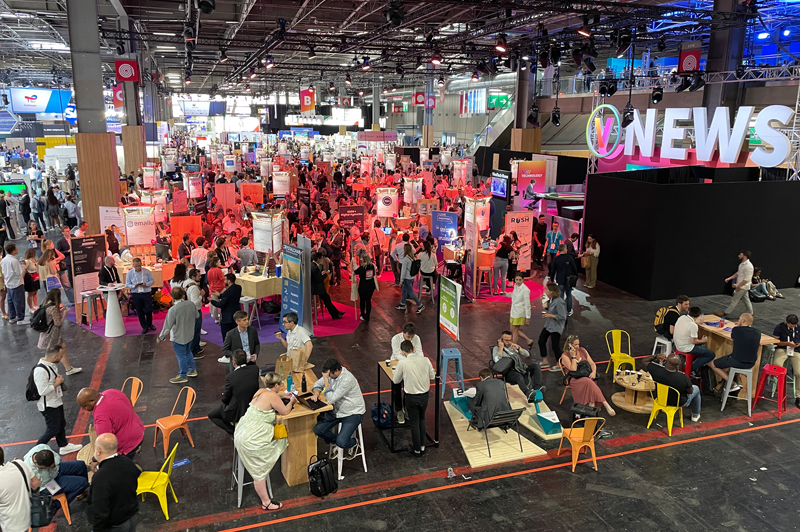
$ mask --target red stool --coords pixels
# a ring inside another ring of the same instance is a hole
[[[769,376],[774,376],[778,379],[777,393],[778,413],[779,421],[781,418],[781,407],[786,410],[786,381],[787,369],[783,367],[769,364],[762,369],[757,388],[753,405],[753,410],[761,398],[770,401],[776,401],[762,396],[762,394],[766,381]]]
[[[691,368],[693,361],[694,355],[690,353],[683,352],[676,349],[676,354],[681,355],[685,357],[685,364],[684,371],[685,375],[691,379]],[[698,385],[702,391],[702,380],[699,376],[699,371],[697,376]]]

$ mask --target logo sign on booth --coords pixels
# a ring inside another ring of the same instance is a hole
[[[353,227],[356,227],[361,233],[364,229],[365,206],[361,205],[356,205],[354,206],[339,206],[339,224],[343,229],[349,233]]]
[[[520,248],[517,268],[519,271],[528,271],[531,267],[532,252],[530,243],[532,242],[532,230],[535,219],[535,214],[531,211],[523,212],[510,212],[506,214],[506,231],[508,235],[514,230],[522,243],[526,243]]]
[[[680,53],[678,67],[678,72],[692,72],[700,70],[700,65],[702,46],[702,41],[700,40],[682,42],[680,46]]]
[[[122,85],[118,84],[112,88],[113,94],[113,98],[114,108],[117,109],[124,107],[124,98]]]
[[[306,115],[313,115],[315,110],[315,91],[309,90],[307,89],[300,92],[300,98],[301,114]]]
[[[412,104],[415,105],[424,105],[425,103],[425,97],[424,92],[417,92],[413,94],[412,100]]]
[[[11,97],[11,110],[15,113],[63,113],[68,106],[71,96],[71,91],[33,88],[29,87],[23,88],[12,87],[8,89]]]
[[[521,161],[518,163],[517,178],[517,184],[520,200],[520,204],[524,208],[536,199],[536,194],[542,194],[546,192],[545,179],[547,167],[547,162],[543,160],[536,161]]]
[[[431,95],[425,97],[425,109],[434,109],[436,105],[436,100],[435,96]]]
[[[127,245],[151,245],[155,239],[156,233],[156,223],[152,213],[143,215],[137,214],[126,214],[125,219],[126,241]]]
[[[189,197],[193,199],[202,197],[203,193],[202,178],[198,176],[189,178]]]
[[[273,191],[274,195],[283,197],[290,193],[290,176],[289,172],[283,172],[277,171],[273,173]]]
[[[440,315],[439,326],[443,330],[452,338],[457,341],[459,340],[459,315],[462,286],[454,281],[443,275],[440,278]]]
[[[120,83],[125,82],[140,82],[140,74],[138,64],[136,60],[115,60],[116,81]]]
[[[377,205],[377,216],[395,218],[398,214],[398,192],[396,188],[378,188],[376,192],[378,200]]]

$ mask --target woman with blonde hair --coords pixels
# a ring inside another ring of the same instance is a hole
[[[584,287],[590,289],[595,287],[597,279],[597,268],[599,257],[600,247],[595,238],[591,234],[587,236],[587,241],[585,251],[579,256],[587,260],[582,260],[586,273]]]
[[[596,372],[596,365],[586,349],[580,346],[580,341],[577,335],[569,335],[565,343],[562,354],[559,360],[561,370],[572,391],[574,402],[594,406],[603,405],[609,415],[614,416],[616,413],[606,400],[595,381],[597,377]]]
[[[27,306],[32,314],[37,308],[37,293],[40,287],[39,279],[38,266],[36,258],[36,248],[29,248],[26,252],[22,262],[23,271],[24,273],[23,278],[24,288],[27,295]]]

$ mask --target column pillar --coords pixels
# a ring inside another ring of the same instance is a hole
[[[512,130],[511,143],[511,150],[532,153],[538,153],[541,148],[541,129],[537,128],[532,128],[527,121],[528,114],[530,110],[532,98],[532,91],[535,86],[535,82],[534,75],[526,68],[520,68],[517,73],[517,80],[515,88],[514,119],[514,125]]]
[[[732,71],[742,63],[746,30],[745,26],[740,28],[722,29],[711,29],[706,66],[706,72]],[[742,102],[744,97],[743,84],[737,83],[704,84],[703,91],[703,104],[708,110],[708,114],[712,117],[717,107],[728,107],[732,120],[735,116],[736,110]],[[743,9],[737,0],[714,0],[714,10],[718,12],[735,12]]]
[[[97,21],[98,15],[95,0],[70,0],[67,4],[67,11],[78,127],[76,138],[76,148],[81,181],[81,196],[85,218],[89,225],[89,231],[93,234],[101,233],[98,207],[118,205],[120,194],[117,163],[115,134],[106,131],[105,108],[103,94],[101,62]]]
[[[433,146],[434,138],[433,118],[434,112],[434,108],[428,108],[426,104],[423,111],[422,145],[429,148]],[[432,69],[429,68],[425,84],[425,103],[427,104],[429,98],[433,98],[435,102],[434,82]]]
[[[373,87],[372,115],[372,131],[380,131],[380,124],[379,120],[380,116],[380,105],[381,87],[376,84]]]

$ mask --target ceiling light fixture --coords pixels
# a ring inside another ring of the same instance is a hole
[[[333,82],[330,82],[329,85],[329,89],[328,87],[329,92],[334,92],[336,90]]]
[[[352,81],[349,73],[347,73],[345,79],[345,83],[348,87],[349,86],[352,84]]]
[[[267,56],[265,59],[265,68],[268,70],[274,68],[275,66],[274,60],[272,56]]]
[[[358,95],[361,97],[363,97],[365,93],[363,89],[359,89],[358,91]]]
[[[471,77],[471,81],[474,82],[478,82],[480,79],[480,77],[477,71],[474,71]]]
[[[393,84],[391,87],[391,92],[395,92],[397,91],[397,87],[396,84]]]
[[[312,60],[316,58],[317,56],[315,52],[314,47],[311,47],[307,57],[308,60]]]
[[[580,35],[584,37],[590,37],[592,33],[588,23],[588,16],[584,16],[583,19],[583,26],[576,32]]]
[[[249,75],[250,79],[253,79],[257,76],[255,68],[251,68],[250,73]]]
[[[508,49],[507,39],[505,34],[500,34],[497,41],[495,45],[495,50],[500,53],[506,53]]]
[[[445,85],[445,79],[442,77],[440,77],[437,82],[437,86],[440,88],[444,87]]]
[[[224,50],[221,50],[219,61],[220,63],[224,63],[228,61],[229,59]]]
[[[435,51],[432,56],[430,61],[433,65],[437,66],[441,65],[442,61],[442,57],[440,53],[441,52]]]
[[[554,126],[559,127],[560,127],[560,108],[556,105],[553,109],[551,113],[551,120]]]
[[[634,108],[630,100],[629,100],[623,110],[623,116],[621,124],[621,128],[625,128],[632,124],[634,120]]]
[[[363,58],[363,62],[361,66],[362,71],[368,71],[371,69],[371,65],[370,60],[368,56],[364,56]]]
[[[661,87],[658,87],[654,88],[651,96],[651,100],[653,104],[657,104],[661,102],[663,98],[663,88]]]

